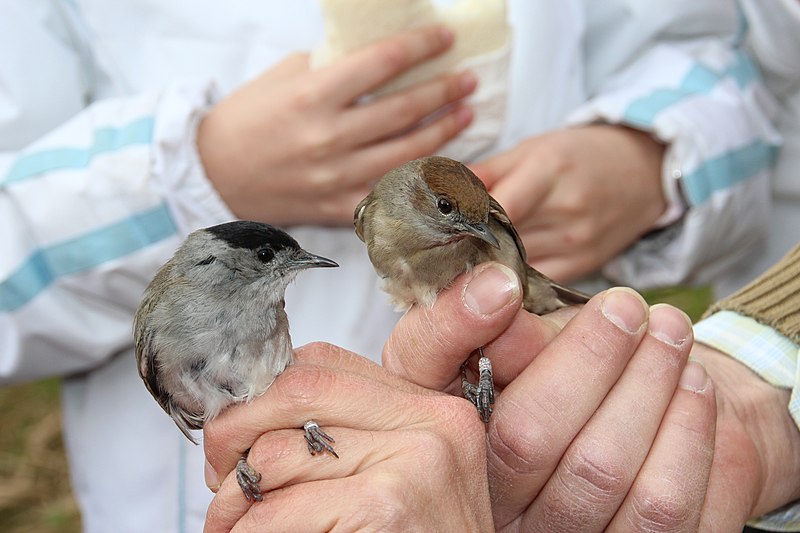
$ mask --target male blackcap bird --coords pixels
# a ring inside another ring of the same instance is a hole
[[[513,269],[522,280],[524,309],[539,315],[565,306],[589,301],[587,295],[553,281],[527,264],[527,255],[520,237],[502,207],[490,196],[481,180],[463,164],[445,157],[431,156],[412,161],[390,171],[377,182],[371,192],[355,209],[354,220],[357,236],[366,243],[369,257],[397,308],[406,309],[415,303],[431,306],[439,290],[447,286],[459,275],[485,261],[497,261]],[[476,387],[463,379],[464,395],[476,405],[484,421],[488,421],[494,397],[490,361],[482,356],[479,362],[480,381]]]
[[[309,268],[338,266],[334,261],[308,253],[288,234],[267,224],[247,221],[235,221],[192,232],[147,287],[134,320],[135,353],[139,372],[147,388],[188,439],[197,444],[189,430],[198,429],[232,403],[250,401],[263,393],[292,360],[292,348],[284,302],[285,289],[299,271]],[[247,499],[260,501],[259,474],[246,463],[246,453],[237,466],[237,479]],[[303,427],[311,455],[325,451],[337,456],[328,442],[334,441],[311,420]]]

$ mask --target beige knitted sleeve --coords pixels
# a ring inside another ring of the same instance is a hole
[[[800,245],[793,249],[779,262],[754,281],[734,294],[712,305],[704,316],[707,316],[717,311],[728,310],[747,316],[778,331],[800,345]]]

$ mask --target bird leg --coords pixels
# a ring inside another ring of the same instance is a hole
[[[305,432],[304,437],[307,443],[309,452],[314,455],[327,451],[336,458],[340,458],[329,443],[333,443],[336,441],[323,431],[317,423],[312,420],[310,420],[304,424],[303,428]]]
[[[247,457],[249,453],[249,448],[239,460],[236,467],[236,476],[238,483],[248,502],[262,501],[262,494],[259,485],[262,475],[247,463]]]
[[[479,380],[477,385],[474,385],[467,380],[466,373],[466,361],[462,366],[462,388],[465,398],[475,405],[484,423],[488,423],[491,414],[493,410],[492,406],[495,400],[495,395],[491,362],[483,353],[483,347],[478,349],[480,355],[479,364]]]

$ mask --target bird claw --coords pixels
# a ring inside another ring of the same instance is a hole
[[[312,420],[310,420],[303,425],[304,433],[304,437],[307,443],[308,449],[311,455],[317,455],[326,451],[336,458],[340,458],[329,443],[335,443],[335,440],[323,431],[317,423]]]
[[[479,380],[477,385],[470,384],[466,377],[466,362],[462,367],[462,389],[465,398],[475,405],[484,423],[488,423],[490,417],[493,411],[492,406],[495,400],[495,392],[493,382],[493,378],[491,361],[483,355],[483,349],[479,348],[480,357],[479,362]]]
[[[247,463],[247,451],[239,460],[236,467],[236,475],[237,481],[248,502],[260,502],[263,498],[259,485],[262,478],[261,474]]]

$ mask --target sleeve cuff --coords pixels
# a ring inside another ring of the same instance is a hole
[[[796,425],[800,428],[800,371],[798,364],[798,355],[800,347],[791,340],[774,329],[750,318],[732,311],[723,310],[715,313],[694,326],[695,340],[712,347],[730,356],[745,365],[773,386],[791,390],[788,409]]]
[[[198,125],[210,108],[219,98],[218,90],[212,82],[201,84],[186,84],[170,87],[164,92],[156,115],[151,172],[160,178],[156,181],[163,184],[165,196],[180,234],[185,235],[200,228],[231,220],[235,217],[206,176],[196,145],[196,134]]]

